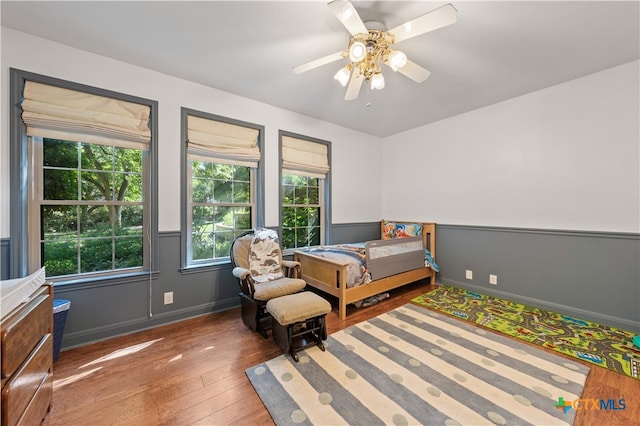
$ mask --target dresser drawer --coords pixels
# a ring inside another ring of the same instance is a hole
[[[17,308],[15,314],[11,314],[3,320],[1,336],[2,359],[1,364],[1,374],[3,379],[12,375],[24,361],[26,355],[40,342],[44,335],[52,332],[51,327],[53,315],[53,300],[46,286],[35,293],[25,305]]]
[[[50,333],[44,336],[25,362],[6,384],[2,390],[2,425],[9,426],[17,424],[24,411],[31,403],[39,389],[44,385],[46,385],[51,373],[53,346],[53,339]]]
[[[52,374],[47,374],[44,378],[36,393],[23,414],[18,421],[17,425],[22,426],[31,426],[40,424],[50,410],[51,406],[53,391],[53,378]]]

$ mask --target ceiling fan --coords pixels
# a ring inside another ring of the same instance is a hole
[[[393,49],[394,44],[452,24],[457,21],[457,10],[451,4],[447,4],[387,31],[382,24],[375,22],[363,22],[352,3],[347,0],[335,0],[328,3],[328,7],[352,35],[347,49],[309,62],[294,68],[294,73],[299,74],[329,63],[345,58],[349,58],[349,63],[338,71],[334,77],[343,87],[348,85],[345,96],[345,100],[352,100],[357,98],[363,81],[367,81],[373,89],[384,89],[384,78],[381,71],[380,62],[401,73],[416,82],[421,83],[429,77],[430,72],[419,65],[409,60],[403,52]]]

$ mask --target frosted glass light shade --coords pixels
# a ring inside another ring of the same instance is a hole
[[[338,81],[343,87],[348,83],[350,75],[350,71],[347,67],[343,67],[334,75],[334,79]]]
[[[359,62],[363,60],[365,58],[366,54],[366,46],[361,42],[356,42],[351,45],[351,46],[349,50],[349,56],[352,62]]]
[[[379,73],[372,75],[371,82],[371,89],[383,89],[385,85],[385,83],[383,75]]]
[[[388,62],[389,66],[395,71],[396,71],[406,65],[407,61],[407,57],[406,56],[403,52],[399,51],[394,51],[389,55]]]

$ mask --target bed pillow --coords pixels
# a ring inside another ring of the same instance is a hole
[[[383,232],[382,239],[402,238],[415,237],[422,237],[422,225],[417,223],[411,223],[403,224],[405,223],[386,222],[386,220],[383,224]]]

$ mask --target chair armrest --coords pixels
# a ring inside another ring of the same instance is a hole
[[[247,269],[240,267],[236,267],[232,269],[233,276],[241,280],[243,280],[247,278],[247,276],[250,276],[250,271]]]
[[[292,260],[283,260],[282,263],[284,268],[291,268],[298,267],[300,266],[300,262]]]
[[[292,260],[282,260],[282,264],[285,275],[290,278],[301,278],[301,266],[300,262]]]
[[[236,267],[232,269],[232,273],[238,280],[239,286],[241,291],[246,295],[252,297],[255,291],[254,281],[249,270],[245,268],[240,267]]]

